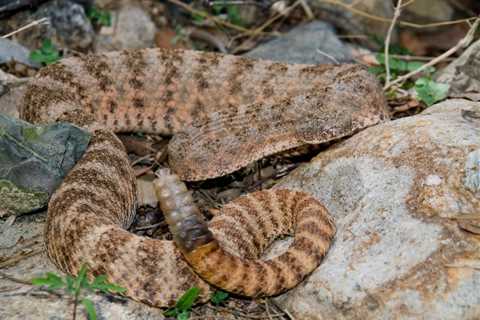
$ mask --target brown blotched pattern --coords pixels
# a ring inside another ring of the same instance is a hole
[[[130,225],[135,209],[135,179],[122,145],[112,132],[137,131],[174,135],[168,149],[172,168],[183,180],[198,180],[216,177],[236,170],[264,156],[304,144],[324,142],[347,135],[388,118],[383,94],[375,79],[358,65],[320,66],[292,65],[203,52],[147,49],[134,51],[113,52],[81,58],[69,58],[42,70],[28,87],[20,113],[23,119],[37,123],[69,121],[93,131],[93,139],[85,155],[69,174],[50,201],[46,233],[46,243],[50,258],[63,271],[76,274],[83,263],[88,263],[93,274],[106,274],[110,280],[127,288],[126,296],[156,306],[171,306],[183,292],[192,286],[201,288],[204,301],[208,296],[209,286],[191,268],[172,242],[139,237],[124,230]],[[185,253],[185,257],[199,275],[208,281],[229,291],[251,296],[275,294],[294,286],[318,265],[328,249],[334,233],[334,226],[324,207],[310,196],[303,193],[284,190],[255,192],[225,206],[224,213],[210,221],[210,229],[217,240],[199,246]],[[295,233],[294,243],[288,251],[273,260],[259,261],[258,257],[277,235]]]
[[[32,122],[69,121],[91,129],[109,128],[116,132],[135,131],[159,133],[174,136],[169,145],[169,161],[174,171],[184,180],[202,180],[230,173],[265,156],[308,143],[320,143],[346,136],[388,118],[384,96],[375,78],[359,65],[318,65],[287,64],[228,55],[191,51],[172,51],[157,49],[147,49],[91,55],[81,58],[69,58],[42,70],[37,78],[30,84],[21,109],[22,118]]]

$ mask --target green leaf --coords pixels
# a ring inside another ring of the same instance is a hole
[[[170,317],[176,317],[179,313],[178,309],[176,308],[171,308],[167,310],[164,313],[165,316]]]
[[[194,302],[197,298],[199,296],[200,290],[200,289],[196,287],[192,287],[183,294],[177,302],[176,304],[176,308],[181,312],[189,309],[193,306]]]
[[[229,293],[219,290],[218,290],[214,292],[211,297],[211,302],[216,305],[218,305],[225,301],[229,297]]]
[[[50,39],[44,39],[42,42],[42,46],[37,50],[32,51],[30,54],[29,58],[33,61],[43,64],[47,64],[45,65],[51,64],[59,60],[60,58],[60,54],[58,50],[53,44]]]
[[[89,320],[96,320],[97,318],[96,311],[93,303],[90,299],[84,298],[81,302],[83,305],[87,313],[88,317]]]
[[[91,289],[103,291],[101,292],[105,293],[118,293],[125,292],[127,288],[124,288],[116,284],[108,282],[107,277],[106,275],[99,275],[101,276],[97,276],[91,284],[90,287]]]
[[[71,294],[74,294],[75,292],[75,288],[74,286],[75,282],[75,278],[69,275],[67,275],[66,280],[66,287],[67,291]]]
[[[383,66],[370,66],[368,69],[369,72],[375,75],[385,74],[385,67]]]
[[[232,23],[236,25],[242,26],[244,24],[240,14],[239,8],[238,7],[234,5],[231,5],[227,7],[227,12],[228,20]]]
[[[428,106],[430,106],[437,102],[442,100],[446,98],[449,90],[449,85],[435,82],[429,78],[423,77],[418,79],[415,83],[415,89],[419,100],[424,102]]]
[[[183,311],[177,314],[176,319],[179,320],[188,320],[190,316],[190,311],[186,310],[183,310]]]
[[[65,283],[61,277],[53,273],[47,271],[46,276],[47,277],[41,278],[36,278],[32,279],[32,284],[35,285],[42,286],[44,285],[48,287],[48,289],[53,290],[61,288],[65,286]]]
[[[389,57],[388,61],[390,66],[390,71],[393,72],[395,71],[402,74],[405,73],[417,70],[424,65],[423,63],[418,61],[405,61],[397,58]],[[383,53],[379,53],[375,56],[377,60],[385,70],[386,63],[385,65],[385,56]],[[429,73],[433,73],[436,69],[433,67],[427,67],[423,72]]]
[[[111,26],[112,22],[111,21],[111,14],[109,11],[100,9],[96,7],[91,7],[87,12],[87,16],[90,20],[92,23],[96,23],[103,26]]]
[[[224,5],[217,3],[216,3],[212,6],[212,10],[214,14],[214,15],[218,15],[222,13],[222,11],[225,7]]]
[[[205,19],[206,13],[202,12],[202,14],[196,14],[198,13],[192,14],[193,23],[194,22],[195,22],[199,24],[203,23]]]

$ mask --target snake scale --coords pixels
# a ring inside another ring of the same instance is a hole
[[[250,296],[275,295],[295,286],[318,266],[330,246],[335,230],[334,222],[325,208],[313,197],[303,192],[281,189],[254,192],[228,203],[208,224],[201,219],[190,195],[180,180],[203,180],[231,173],[262,157],[306,144],[320,143],[350,135],[359,130],[388,119],[384,98],[377,81],[358,65],[295,65],[206,52],[145,49],[68,58],[42,69],[29,84],[21,105],[20,114],[23,119],[36,123],[67,121],[87,129],[94,134],[86,152],[53,195],[49,203],[45,237],[48,256],[58,268],[75,275],[83,263],[89,264],[91,275],[106,274],[110,280],[126,288],[127,297],[158,307],[171,306],[189,287],[198,286],[205,301],[212,285],[242,295]],[[134,217],[136,196],[135,178],[123,146],[114,133],[132,131],[161,134],[173,136],[168,146],[169,164],[175,174],[161,169],[156,185],[158,197],[175,241],[164,241],[138,236],[127,231]],[[259,260],[260,256],[276,237],[294,233],[294,241],[286,252],[269,260]]]

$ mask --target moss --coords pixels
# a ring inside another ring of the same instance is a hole
[[[0,179],[0,202],[2,205],[2,209],[0,209],[0,216],[27,213],[42,208],[47,204],[48,198],[48,194],[44,192],[39,192],[18,187],[9,180]]]

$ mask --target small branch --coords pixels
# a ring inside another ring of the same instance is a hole
[[[393,54],[388,55],[392,58],[394,58],[406,61],[429,61],[435,58],[436,57],[422,56],[403,55]],[[451,58],[446,58],[443,60],[448,61],[452,61],[455,59]]]
[[[391,19],[386,18],[379,16],[374,15],[369,13],[355,8],[349,4],[344,3],[338,0],[316,0],[319,2],[327,3],[341,7],[357,15],[376,21],[387,23],[391,23]],[[418,24],[405,21],[398,21],[397,24],[403,26],[420,29],[437,27],[469,22],[477,18],[475,17],[468,18],[449,21],[444,21],[435,23],[423,24]]]
[[[397,4],[395,8],[394,15],[392,21],[388,30],[385,42],[384,57],[386,69],[386,81],[385,86],[388,86],[390,83],[391,77],[389,59],[389,51],[391,38],[396,22],[400,16],[401,12],[402,4],[402,0],[398,0]]]
[[[315,17],[312,11],[312,10],[306,0],[300,0],[300,3],[308,19],[309,20],[313,20]]]
[[[39,19],[32,22],[16,30],[5,35],[1,36],[1,38],[7,38],[12,36],[18,33],[31,28],[38,25],[45,24],[49,24],[49,22],[48,18],[44,18],[46,17]]]
[[[333,56],[322,51],[318,48],[316,49],[317,53],[319,53],[319,54],[324,56],[331,60],[336,64],[340,64],[340,62],[334,57]]]
[[[421,66],[420,68],[400,77],[386,85],[385,84],[384,90],[388,90],[390,88],[394,85],[401,83],[415,75],[420,73],[428,68],[433,66],[447,58],[452,55],[459,50],[466,47],[473,41],[475,33],[480,23],[480,18],[477,18],[463,39],[462,39],[453,47],[441,55],[437,57],[429,62]]]
[[[75,293],[74,300],[73,312],[72,316],[72,320],[76,320],[77,309],[78,305],[78,301],[81,289],[81,285],[79,282],[78,287]]]

